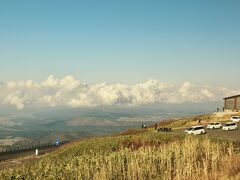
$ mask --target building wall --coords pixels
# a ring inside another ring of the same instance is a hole
[[[237,100],[237,110],[240,110],[240,97],[238,97]]]
[[[230,109],[234,110],[234,98],[230,98],[232,99],[226,99],[225,102],[226,100],[225,105],[225,109]]]
[[[240,110],[240,97],[235,97],[233,98],[225,99],[225,109],[232,110]],[[236,106],[235,104],[236,102]]]

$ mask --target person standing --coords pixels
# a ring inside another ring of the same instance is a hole
[[[144,126],[145,132],[147,129],[147,127],[145,123]]]
[[[39,151],[40,150],[36,149],[35,154],[37,157],[39,155]]]

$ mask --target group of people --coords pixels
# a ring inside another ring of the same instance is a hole
[[[155,123],[154,127],[156,131],[161,132],[159,131],[164,132],[169,132],[173,130],[170,128],[164,128],[166,127],[160,128],[158,130],[158,125],[159,124]],[[146,131],[147,129],[147,125],[144,123],[142,123],[142,129]]]

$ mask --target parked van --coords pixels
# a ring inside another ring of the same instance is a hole
[[[240,120],[240,116],[232,116],[231,119],[231,121],[236,122],[238,123]]]
[[[230,130],[234,130],[238,128],[238,127],[236,122],[228,122],[230,123],[226,123],[222,128],[222,130],[226,130],[226,131]]]
[[[185,134],[191,134],[196,135],[205,134],[206,133],[204,129],[204,126],[195,126],[190,128],[189,127],[186,131],[185,129]]]
[[[218,129],[222,128],[222,127],[221,123],[217,122],[213,122],[215,123],[211,123],[206,127],[209,129]]]

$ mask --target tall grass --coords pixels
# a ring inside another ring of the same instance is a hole
[[[94,179],[98,180],[107,179],[177,179],[218,179],[222,177],[229,178],[233,178],[238,176],[240,172],[240,156],[235,152],[231,143],[224,141],[212,141],[208,138],[188,137],[182,139],[171,141],[168,143],[157,143],[157,140],[150,144],[146,137],[141,140],[135,137],[125,137],[123,138],[107,138],[100,140],[95,140],[84,142],[64,150],[51,155],[39,161],[35,161],[20,168],[13,170],[8,170],[0,172],[0,179]],[[125,146],[125,140],[132,141],[131,147]],[[136,144],[138,140],[142,142]]]

